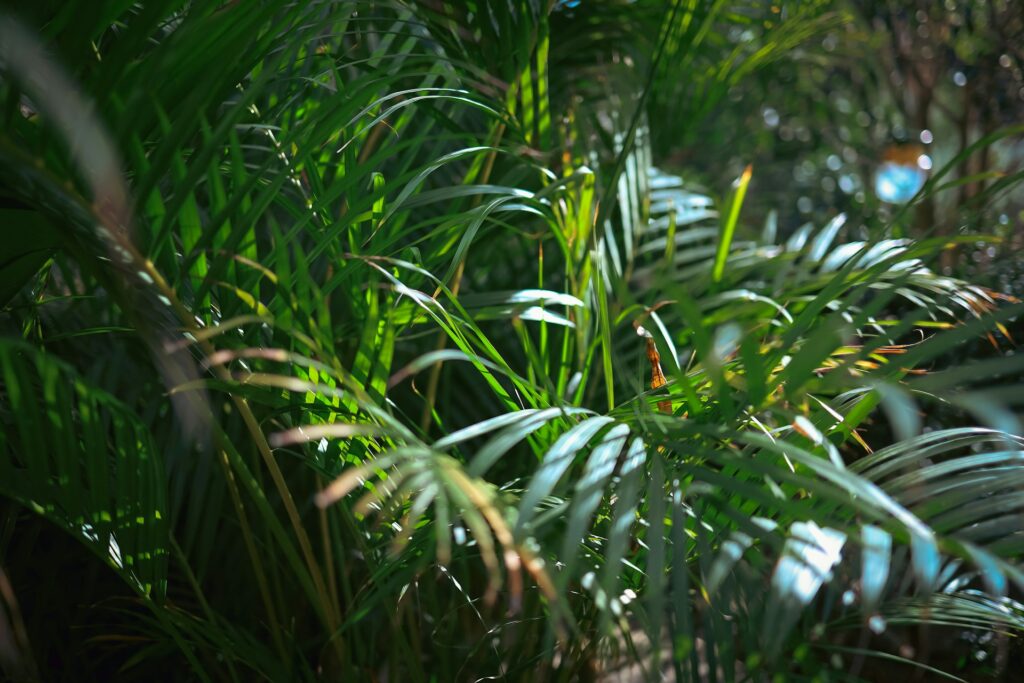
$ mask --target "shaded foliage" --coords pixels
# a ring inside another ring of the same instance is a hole
[[[859,675],[873,656],[913,665],[914,656],[868,637],[915,624],[1014,634],[1022,628],[1021,512],[1020,363],[1008,331],[1023,304],[928,267],[943,250],[973,237],[842,239],[846,217],[790,230],[772,213],[761,228],[745,215],[751,170],[713,194],[666,170],[666,139],[692,145],[734,86],[792,59],[794,50],[850,19],[831,3],[786,3],[779,14],[752,2],[320,2],[188,3],[154,2],[50,3],[21,18],[0,17],[2,200],[16,249],[0,275],[0,491],[7,498],[0,561],[26,587],[38,558],[19,552],[45,520],[80,541],[105,569],[84,587],[66,587],[69,602],[109,595],[83,616],[95,637],[73,646],[104,657],[83,665],[82,678],[113,670],[122,678],[459,680],[590,679],[623,660],[685,680]],[[11,675],[29,677],[58,646],[39,630],[0,651]],[[975,425],[928,432],[920,412],[951,405]],[[948,354],[981,337],[996,355],[970,364],[948,363]],[[19,632],[22,618],[12,607],[0,612],[0,634]]]

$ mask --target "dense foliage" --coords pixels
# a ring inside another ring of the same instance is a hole
[[[1008,638],[1024,630],[1024,568],[1024,453],[1018,416],[1021,361],[1010,334],[1024,304],[930,268],[941,251],[978,235],[906,238],[910,205],[862,235],[839,213],[816,225],[745,214],[758,169],[745,168],[732,186],[702,188],[669,170],[677,144],[699,157],[702,130],[713,129],[738,85],[792,63],[797,49],[857,19],[832,2],[497,1],[42,2],[0,17],[0,199],[4,236],[0,282],[0,664],[13,680],[594,680],[626,662],[650,680],[857,680],[884,665],[935,671],[907,634],[920,627],[936,652],[964,632],[982,635],[1005,670]],[[934,173],[915,203],[941,189],[956,161]],[[955,419],[936,431],[921,418],[940,407]],[[989,349],[968,361],[956,350],[981,338]]]

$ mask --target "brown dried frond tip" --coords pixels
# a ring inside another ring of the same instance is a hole
[[[660,356],[654,340],[650,334],[645,336],[647,357],[651,366],[651,389],[657,389],[666,385],[667,381],[660,364]],[[666,414],[672,414],[672,406],[670,400],[658,401],[659,411]]]

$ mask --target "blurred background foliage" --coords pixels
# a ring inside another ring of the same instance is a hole
[[[673,147],[668,158],[696,171],[711,185],[720,186],[752,162],[757,170],[752,186],[759,217],[778,210],[781,225],[794,226],[806,221],[822,222],[843,211],[868,234],[887,230],[895,208],[881,201],[874,191],[876,172],[892,146],[909,148],[911,163],[925,154],[924,170],[939,169],[954,161],[955,168],[944,181],[963,181],[924,200],[896,230],[916,235],[976,232],[998,236],[999,244],[981,242],[945,258],[944,269],[1008,292],[1020,292],[1023,285],[1015,254],[1021,249],[1022,193],[1015,181],[1024,154],[1019,134],[970,150],[979,140],[1024,121],[1024,61],[1020,38],[1024,33],[1024,8],[1014,1],[940,2],[901,0],[889,2],[847,2],[846,21],[795,47],[789,58],[760,71],[728,91],[728,103],[689,134],[702,144]],[[733,44],[764,30],[798,9],[772,2],[752,20],[752,28],[734,29]]]
[[[1024,230],[1024,4],[1010,0],[657,0],[4,1],[0,32],[0,671],[11,680],[746,681],[1012,680],[1022,665],[1024,519],[1020,355]]]

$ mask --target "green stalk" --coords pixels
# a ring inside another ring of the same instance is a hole
[[[725,265],[734,235],[739,216],[752,173],[752,166],[748,165],[735,183],[735,190],[729,206],[729,210],[726,220],[722,225],[712,273],[712,281],[716,283],[720,282],[724,274]]]

